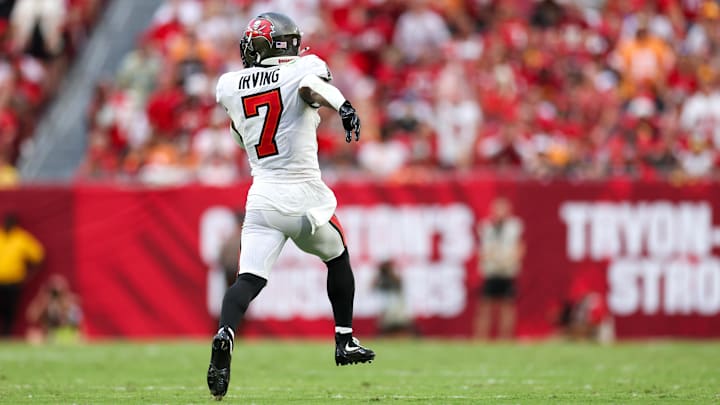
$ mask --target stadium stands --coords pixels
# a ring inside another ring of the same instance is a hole
[[[0,186],[14,184],[19,180],[14,165],[22,147],[32,136],[38,117],[59,86],[69,63],[88,37],[99,10],[103,6],[104,0],[50,0],[44,1],[15,0],[0,2]]]
[[[336,84],[354,102],[363,117],[364,141],[357,147],[344,144],[338,120],[325,118],[319,130],[321,164],[329,166],[329,175],[348,174],[407,182],[435,175],[491,172],[500,176],[544,178],[599,179],[617,176],[644,180],[665,179],[679,184],[717,178],[717,150],[720,145],[720,5],[715,1],[554,1],[351,1],[347,0],[263,1],[229,0],[168,0],[159,10],[135,50],[126,56],[114,80],[97,84],[96,96],[87,111],[89,151],[78,176],[82,179],[177,184],[197,181],[224,185],[249,176],[241,150],[228,143],[228,123],[214,102],[214,83],[222,72],[242,68],[237,43],[247,21],[260,12],[277,8],[292,16],[304,31],[304,45],[329,62]]]

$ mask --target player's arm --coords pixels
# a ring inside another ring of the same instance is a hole
[[[243,149],[245,149],[244,141],[241,133],[240,133],[235,125],[234,121],[232,119],[230,120],[231,124],[231,134],[236,143]]]
[[[331,108],[339,112],[346,134],[346,142],[352,142],[352,132],[355,132],[355,140],[358,141],[360,134],[360,121],[356,111],[350,103],[337,88],[314,74],[306,75],[301,81],[298,90],[301,98],[311,106],[318,108],[322,105]]]

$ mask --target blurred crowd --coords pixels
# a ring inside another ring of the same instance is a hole
[[[104,0],[0,0],[0,187],[16,184],[19,180],[15,164],[21,149],[31,147],[34,129],[43,108],[55,93],[72,58],[83,45]]]
[[[157,10],[153,22],[118,69],[117,75],[97,84],[94,100],[87,110],[88,154],[79,176],[86,180],[113,180],[162,184],[203,183],[221,185],[249,176],[243,153],[229,135],[229,121],[215,103],[215,81],[224,72],[243,68],[237,44],[249,19],[263,11],[278,10],[292,17],[304,32],[303,45],[328,62],[336,84],[358,109],[363,121],[363,142],[346,146],[336,113],[321,108],[323,120],[318,132],[321,162],[327,177],[353,175],[405,182],[424,181],[433,176],[487,173],[502,176],[591,180],[618,176],[641,180],[664,179],[679,183],[716,179],[720,131],[720,3],[712,0],[536,0],[296,0],[168,0]]]

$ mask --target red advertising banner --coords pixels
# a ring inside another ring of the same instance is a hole
[[[20,307],[24,309],[45,283],[50,273],[59,273],[66,277],[70,283],[74,283],[75,267],[74,244],[74,195],[71,189],[56,187],[50,188],[26,188],[10,190],[0,190],[0,217],[10,214],[16,214],[21,227],[29,232],[43,244],[45,252],[44,261],[33,276],[25,280]],[[15,331],[19,332],[25,329],[25,311],[20,311],[16,314]]]
[[[393,259],[404,284],[404,301],[422,336],[471,337],[480,284],[478,224],[487,216],[490,204],[498,195],[509,199],[523,225],[522,239],[526,247],[518,282],[516,335],[523,337],[543,337],[554,333],[564,304],[591,293],[598,298],[599,311],[613,318],[617,337],[681,336],[720,337],[720,227],[713,218],[720,212],[720,186],[711,185],[678,188],[662,183],[605,182],[576,184],[564,182],[502,182],[486,179],[455,180],[414,185],[365,182],[343,182],[331,185],[339,200],[338,216],[343,225],[356,277],[355,328],[362,334],[374,334],[382,301],[372,286],[380,262]],[[230,188],[187,187],[172,189],[125,189],[113,187],[80,186],[63,196],[64,209],[15,204],[27,208],[30,216],[50,214],[60,217],[37,231],[51,249],[52,267],[72,271],[74,285],[81,295],[86,331],[91,336],[206,336],[213,331],[225,283],[218,262],[219,245],[233,229],[233,211],[243,206],[248,183]],[[325,266],[316,258],[303,254],[289,241],[260,296],[251,305],[244,331],[245,335],[298,336],[328,336],[332,331],[331,309],[325,291]],[[71,248],[65,255],[67,263],[58,260],[62,246]],[[18,199],[31,201],[26,191]]]

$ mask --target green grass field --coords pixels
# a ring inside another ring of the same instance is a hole
[[[687,343],[683,342],[624,343],[606,347],[589,344],[549,343],[527,344],[479,344],[454,341],[369,341],[362,341],[377,351],[377,360],[371,364],[335,367],[330,342],[251,341],[238,343],[235,351],[230,389],[224,403],[283,404],[407,403],[428,404],[482,403],[492,404],[683,403],[701,404],[720,403],[720,342]],[[209,353],[208,342],[163,341],[148,343],[98,343],[83,345],[54,345],[39,347],[16,343],[0,343],[0,404],[67,404],[213,404],[204,382]]]

